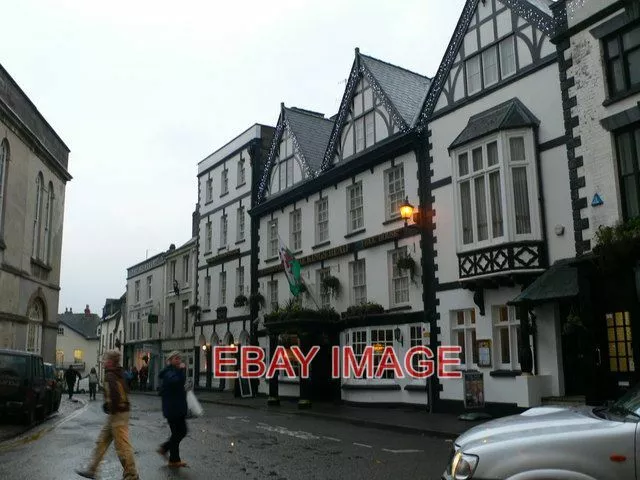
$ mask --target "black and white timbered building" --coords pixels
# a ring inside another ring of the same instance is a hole
[[[254,191],[258,183],[256,175],[270,145],[273,134],[273,127],[255,124],[200,162],[198,166],[198,209],[197,280],[198,316],[195,326],[196,355],[195,370],[196,385],[200,388],[233,390],[236,383],[213,377],[211,346],[228,345],[248,345],[255,342],[255,333],[251,327],[252,304],[250,299],[252,272],[255,267],[251,255],[256,239],[249,212],[253,205],[255,197]]]
[[[482,375],[482,388],[469,398],[464,378],[439,381],[439,409],[458,408],[470,399],[491,406],[522,408],[539,405],[543,398],[564,394],[560,337],[560,311],[556,303],[541,303],[556,293],[539,285],[522,292],[548,269],[554,279],[566,273],[562,261],[575,256],[574,230],[557,49],[551,41],[556,28],[548,0],[468,0],[424,103],[419,128],[424,129],[429,140],[427,192],[427,204],[433,215],[434,276],[424,293],[437,308],[438,344],[461,346],[461,370]]]
[[[380,379],[352,378],[331,381],[329,351],[333,345],[352,346],[357,354],[367,345],[375,348],[374,366],[378,364],[383,348],[391,345],[400,359],[411,346],[429,342],[429,332],[423,309],[420,230],[405,224],[400,216],[400,207],[406,201],[418,205],[418,168],[421,150],[414,128],[430,82],[429,78],[362,54],[357,50],[339,111],[333,118],[300,109],[282,107],[272,147],[258,187],[258,204],[250,214],[259,219],[258,286],[266,300],[260,326],[265,335],[260,341],[270,353],[278,345],[300,345],[303,351],[312,344],[322,346],[311,367],[311,380],[279,378],[261,384],[261,389],[275,403],[279,397],[298,397],[301,406],[315,400],[327,399],[358,403],[427,403],[426,380],[395,378],[388,373]],[[309,293],[293,299],[278,257],[280,238],[301,263],[301,274]]]

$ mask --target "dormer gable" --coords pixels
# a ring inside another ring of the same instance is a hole
[[[356,48],[355,57],[341,104],[326,152],[322,166],[323,171],[332,165],[346,160],[372,147],[376,144],[396,134],[405,132],[413,127],[430,83],[430,79],[405,69],[363,54]]]
[[[500,87],[521,75],[555,58],[557,49],[550,40],[557,28],[550,7],[554,2],[550,0],[467,0],[444,56],[424,102],[417,129],[422,130],[431,116],[455,107]]]

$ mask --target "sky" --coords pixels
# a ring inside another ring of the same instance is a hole
[[[81,312],[87,303],[92,311],[100,313],[106,298],[118,298],[126,289],[126,268],[191,238],[191,216],[197,201],[197,163],[255,123],[275,126],[281,103],[322,112],[328,117],[337,113],[357,46],[366,54],[433,78],[460,15],[465,0],[252,0],[225,2],[187,0],[180,2],[161,0],[112,0],[106,3],[77,0],[22,0],[3,3],[0,36],[0,61],[70,149],[69,172],[73,177],[66,188],[59,313],[69,307]]]

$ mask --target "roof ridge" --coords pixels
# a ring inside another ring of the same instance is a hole
[[[285,110],[288,110],[290,112],[299,113],[306,116],[320,120],[324,120],[329,122],[333,121],[327,118],[326,119],[325,114],[319,112],[315,112],[310,110],[302,109],[298,107],[285,107]]]
[[[378,58],[360,53],[360,57],[368,58],[373,60],[387,65],[407,72],[417,76],[419,76],[427,80],[431,80],[433,79],[427,76],[408,69],[408,68],[403,67]]]

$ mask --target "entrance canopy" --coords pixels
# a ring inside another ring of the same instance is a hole
[[[555,263],[514,299],[508,303],[512,305],[524,304],[531,305],[537,305],[577,296],[579,292],[578,279],[578,272],[577,268],[566,261],[561,261]]]

